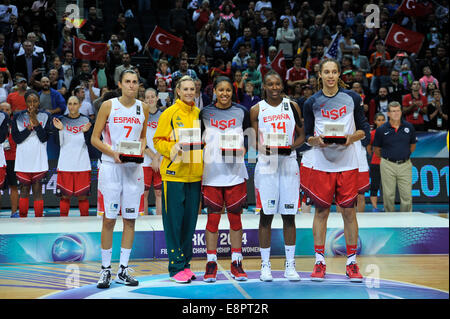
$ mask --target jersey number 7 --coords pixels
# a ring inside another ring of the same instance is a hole
[[[126,136],[124,137],[128,138],[132,130],[132,126],[124,126],[124,128],[128,130]]]

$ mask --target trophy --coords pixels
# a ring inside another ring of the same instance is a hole
[[[201,132],[200,128],[178,128],[178,130],[179,142],[183,151],[197,150],[201,149],[202,145],[201,138]]]
[[[264,143],[266,147],[267,155],[269,155],[275,152],[279,154],[280,155],[287,155],[291,154],[291,149],[289,144],[288,135],[283,133],[264,133]]]
[[[221,134],[219,138],[219,145],[222,155],[223,156],[227,155],[238,156],[242,151],[240,134],[230,133],[224,133],[226,134]]]
[[[329,144],[344,144],[346,143],[345,130],[345,126],[344,124],[336,123],[324,123],[324,131],[323,135],[324,135],[323,139],[324,143]]]
[[[139,141],[121,141],[118,147],[119,157],[122,162],[129,162],[142,163],[145,157],[141,155],[141,142]]]

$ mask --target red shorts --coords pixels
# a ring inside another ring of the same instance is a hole
[[[358,172],[358,192],[359,194],[363,194],[370,189],[370,182],[369,171],[364,171],[366,172]]]
[[[314,183],[310,183],[308,186],[308,195],[318,207],[329,208],[333,202],[333,197],[337,205],[344,208],[354,207],[354,206],[358,193],[358,175],[359,173],[357,169],[343,172],[327,172],[311,169],[310,176],[314,178]]]
[[[90,193],[91,171],[77,172],[73,172],[57,171],[57,189],[62,195],[70,197],[73,196],[88,196]]]
[[[309,183],[309,179],[310,173],[312,169],[310,167],[306,167],[302,164],[300,164],[300,186],[303,191],[307,194],[308,185]]]
[[[45,172],[16,172],[16,176],[20,184],[22,184],[26,186],[29,186],[41,180],[46,176],[47,172],[48,171],[43,171]]]
[[[0,189],[2,189],[4,185],[6,176],[6,166],[4,167],[0,167]]]
[[[237,185],[224,187],[208,186],[202,186],[202,192],[204,204],[211,212],[220,212],[225,204],[227,212],[232,213],[240,213],[242,209],[245,205],[247,197],[247,193],[246,182]]]
[[[153,170],[152,167],[143,167],[144,175],[144,177],[145,191],[149,190],[153,184],[154,189],[158,190],[162,188],[162,183],[161,176],[159,172]]]

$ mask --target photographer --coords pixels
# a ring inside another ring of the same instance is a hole
[[[377,40],[376,43],[376,52],[372,53],[370,57],[370,65],[374,75],[371,82],[370,86],[371,94],[375,95],[378,90],[380,86],[384,86],[388,84],[389,78],[388,60],[392,60],[388,51],[387,51],[383,40]]]

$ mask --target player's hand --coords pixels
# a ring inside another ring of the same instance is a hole
[[[57,118],[53,118],[53,124],[58,130],[62,130],[63,129],[63,125],[61,121]]]
[[[172,148],[170,153],[170,157],[171,161],[175,161],[176,158],[183,155],[183,151],[180,144],[178,143],[176,143]]]
[[[160,163],[160,157],[158,153],[157,155],[155,155],[152,159],[152,161],[151,166],[154,171],[157,172],[159,171]]]
[[[123,162],[120,160],[120,154],[118,152],[114,152],[113,158],[114,158],[115,163],[119,163],[119,164]]]
[[[84,132],[84,133],[88,131],[92,125],[91,122],[89,122],[82,127],[82,132]]]
[[[313,136],[315,137],[310,137],[308,140],[308,144],[312,146],[316,146],[323,147],[329,146],[325,143],[324,142],[322,136]]]

